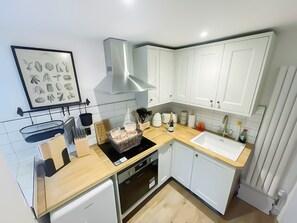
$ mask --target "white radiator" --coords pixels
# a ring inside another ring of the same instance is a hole
[[[258,135],[250,166],[246,176],[243,180],[243,183],[274,198],[279,189],[279,185],[293,150],[296,146],[297,142],[297,126],[296,122],[297,118],[297,102],[296,98],[297,94],[297,81],[296,66],[292,66],[288,67],[281,67],[268,108]]]

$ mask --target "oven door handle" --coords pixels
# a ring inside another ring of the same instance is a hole
[[[138,175],[135,179],[136,180],[143,176],[145,173],[146,172],[142,172],[142,173]]]
[[[135,178],[133,181],[137,180],[138,179],[144,175],[146,173],[143,172],[141,173],[136,177]],[[131,179],[129,179],[125,181],[126,186],[127,185],[131,183],[132,182]]]

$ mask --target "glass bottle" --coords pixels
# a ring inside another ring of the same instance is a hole
[[[173,115],[171,111],[170,115],[170,119],[168,123],[168,132],[173,132],[174,130],[174,126]]]
[[[242,143],[246,143],[247,137],[247,131],[249,130],[245,129],[244,129],[240,135],[238,141]]]

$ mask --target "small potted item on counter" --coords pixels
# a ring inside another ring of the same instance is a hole
[[[197,129],[198,130],[202,132],[205,130],[205,126],[203,122],[198,122]]]

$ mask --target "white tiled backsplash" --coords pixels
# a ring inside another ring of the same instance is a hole
[[[18,182],[29,204],[31,204],[33,187],[32,173],[33,167],[33,158],[39,155],[38,145],[44,142],[30,143],[26,143],[19,131],[22,128],[32,124],[30,119],[25,115],[27,117],[16,120],[6,121],[0,123],[0,152],[4,157],[11,170],[13,175]],[[93,114],[93,123],[105,119],[109,119],[111,127],[112,128],[123,126],[125,121],[135,121],[132,111],[136,110],[135,100],[130,100],[128,101],[102,105],[88,106],[86,111]],[[201,121],[205,123],[206,129],[216,131],[219,125],[223,126],[222,121],[225,114],[223,113],[195,107],[191,107],[174,103],[158,106],[151,109],[153,113],[173,111],[179,115],[182,110],[187,110],[189,113],[193,111],[196,116],[196,122]],[[256,113],[250,118],[229,114],[229,123],[228,128],[233,129],[233,135],[237,137],[238,131],[238,126],[236,126],[236,122],[240,120],[242,121],[242,126],[248,129],[248,142],[254,143],[266,107],[259,107]],[[75,107],[70,110],[70,116],[66,110],[65,113],[65,117],[61,111],[56,109],[51,112],[54,120],[61,120],[66,121],[71,115],[75,118],[77,126],[81,126],[79,118],[80,111],[78,107]],[[43,112],[33,113],[33,121],[35,124],[51,120],[49,114],[44,111]],[[96,144],[96,139],[94,127],[92,124],[91,129],[92,134],[88,136],[89,144]],[[81,113],[85,113],[85,108],[81,106]]]
[[[254,144],[265,112],[265,106],[259,106],[254,114],[250,117],[248,117],[232,114],[220,112],[207,109],[188,106],[176,103],[173,103],[172,110],[175,113],[180,116],[181,111],[188,111],[188,114],[195,114],[195,121],[196,127],[198,122],[204,122],[206,130],[209,130],[214,132],[218,131],[219,126],[223,128],[225,126],[222,122],[225,115],[229,115],[229,119],[227,129],[232,129],[233,132],[231,137],[237,138],[243,129],[248,129],[247,136],[247,142]],[[237,120],[242,122],[241,128],[237,125]]]

